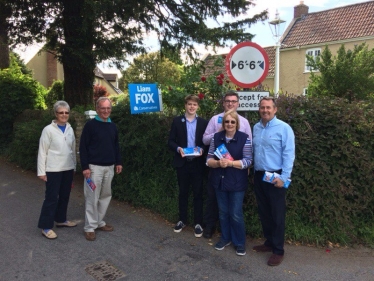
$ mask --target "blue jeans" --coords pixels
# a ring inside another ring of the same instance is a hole
[[[245,246],[245,242],[246,238],[245,233],[245,227],[242,207],[245,191],[233,192],[223,191],[216,189],[216,195],[218,204],[219,212],[219,217],[221,228],[221,239],[226,242],[232,242],[236,246]]]
[[[38,227],[42,229],[52,229],[54,225],[54,222],[61,223],[66,221],[67,211],[73,178],[74,170],[67,170],[69,171],[55,172],[46,172],[47,180],[46,184],[45,198],[42,206],[41,213],[39,218]]]

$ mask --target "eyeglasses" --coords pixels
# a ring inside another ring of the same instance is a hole
[[[66,112],[62,111],[60,112],[56,112],[57,114],[62,115],[62,114],[69,115],[69,112],[64,111]]]
[[[103,111],[111,111],[111,108],[109,107],[100,107],[99,109]]]
[[[224,102],[230,104],[230,103],[234,104],[238,102],[237,100],[224,100]]]
[[[236,121],[232,120],[225,120],[226,125],[227,124],[231,123],[232,124],[236,124]]]

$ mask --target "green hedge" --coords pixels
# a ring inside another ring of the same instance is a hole
[[[349,104],[342,100],[296,98],[283,96],[278,101],[278,118],[287,122],[293,127],[296,138],[296,159],[290,188],[287,197],[288,209],[286,239],[310,243],[325,243],[329,241],[345,244],[358,243],[374,244],[374,226],[373,222],[374,200],[374,192],[372,183],[374,179],[373,142],[373,126],[374,114],[370,104],[358,103]],[[171,121],[157,114],[130,115],[128,106],[121,105],[114,108],[112,118],[120,129],[122,154],[124,161],[124,173],[114,179],[114,196],[139,206],[143,206],[162,214],[165,218],[174,222],[177,218],[177,183],[175,171],[171,167],[172,154],[167,147],[167,139]],[[261,237],[261,228],[258,217],[252,183],[251,183],[245,199],[244,209],[247,233],[253,237]],[[256,112],[247,113],[252,125],[259,120]]]
[[[294,98],[283,96],[278,99],[278,118],[289,123],[294,130],[296,138],[296,158],[292,178],[292,182],[287,195],[287,204],[286,239],[298,242],[324,244],[328,241],[343,244],[363,243],[367,245],[374,245],[374,153],[373,149],[374,139],[374,112],[370,103],[347,103],[343,100]],[[120,133],[120,145],[124,166],[123,173],[115,177],[113,183],[113,195],[119,199],[127,201],[136,206],[145,207],[160,214],[169,221],[176,222],[178,218],[178,192],[176,174],[171,165],[173,154],[167,147],[167,140],[171,123],[171,119],[159,114],[147,114],[131,115],[129,105],[119,104],[113,108],[112,119],[117,125]],[[13,153],[20,156],[13,159],[20,164],[35,161],[37,143],[44,125],[27,122],[16,130],[12,148]],[[244,210],[247,233],[253,237],[262,237],[261,228],[258,217],[252,183],[250,183],[244,204]],[[256,112],[249,112],[247,116],[252,125],[259,120]],[[33,144],[29,149],[20,150],[24,143]]]
[[[54,118],[53,112],[50,110],[41,111],[35,110],[25,110],[22,114],[18,116],[14,125],[13,134],[13,138],[6,150],[6,155],[10,161],[17,163],[21,168],[29,170],[36,171],[37,167],[37,158],[40,136],[45,126],[49,125]],[[76,126],[74,118],[72,115],[69,119],[69,122],[74,129]]]
[[[0,70],[0,97],[2,101],[0,104],[0,108],[2,125],[0,128],[0,148],[5,146],[12,140],[13,123],[18,115],[27,109],[44,109],[45,107],[44,100],[45,90],[43,86],[35,80],[33,79],[31,75],[23,74],[19,69],[7,69],[3,70]]]

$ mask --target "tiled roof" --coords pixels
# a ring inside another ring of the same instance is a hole
[[[276,52],[275,46],[269,46],[271,47],[266,47],[264,48],[268,56],[269,60],[269,67],[268,76],[274,77],[275,61],[275,50]]]
[[[365,2],[317,12],[306,14],[292,22],[288,32],[282,41],[282,49],[286,48],[330,42],[362,37],[373,36],[374,39],[374,1]]]
[[[116,81],[117,79],[117,74],[115,73],[103,73],[104,76],[107,81]]]
[[[95,67],[94,72],[95,76],[100,78],[105,79],[104,77],[104,73],[97,67]]]
[[[218,60],[223,59],[223,65],[227,54],[216,55],[212,55],[208,54],[203,60],[205,69],[202,73],[207,76],[212,75],[216,72],[225,74],[225,80],[227,77],[225,66],[215,66],[215,62]],[[265,47],[264,49],[268,55],[269,61],[269,67],[268,76],[272,77],[274,76],[275,54],[275,48],[276,47],[273,46],[269,47]]]

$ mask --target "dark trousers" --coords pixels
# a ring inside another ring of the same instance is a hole
[[[273,185],[262,180],[264,173],[262,172],[255,172],[254,181],[254,188],[258,207],[258,211],[262,226],[264,236],[266,240],[264,244],[273,248],[273,254],[283,255],[284,253],[285,220],[286,208],[286,188],[278,188]]]
[[[183,167],[177,168],[177,176],[179,188],[179,220],[186,224],[187,224],[188,220],[188,203],[190,186],[192,187],[193,197],[194,219],[194,224],[202,224],[203,218],[203,178],[204,168],[201,163],[197,158],[191,161],[187,161]]]
[[[208,228],[212,230],[215,230],[217,222],[219,218],[218,206],[217,201],[216,193],[215,189],[211,183],[210,179],[211,175],[211,171],[209,171],[208,183],[207,188],[207,197],[206,201],[205,218],[204,217],[205,224],[205,228]]]
[[[51,229],[54,225],[54,221],[60,223],[66,221],[66,217],[68,204],[70,195],[74,171],[70,169],[69,171],[55,172],[46,172],[47,179],[46,186],[45,198],[43,203],[39,220],[38,227],[42,229]]]

